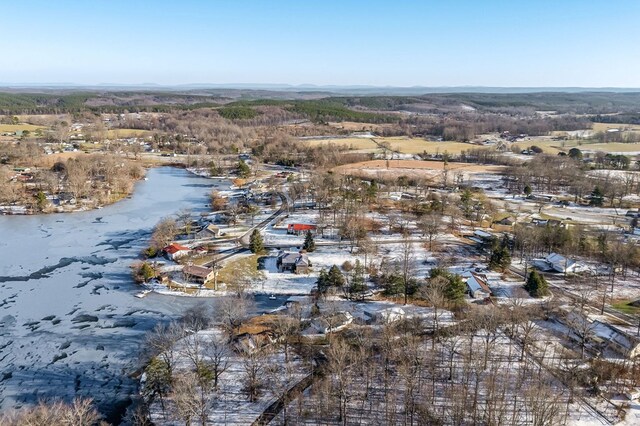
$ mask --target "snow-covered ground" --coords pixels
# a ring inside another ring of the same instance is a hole
[[[290,350],[288,363],[282,348],[271,346],[264,353],[264,357],[260,361],[260,377],[263,383],[259,398],[254,402],[250,402],[246,394],[242,389],[244,385],[242,379],[245,374],[245,366],[242,355],[234,351],[229,351],[226,359],[227,367],[219,379],[219,389],[210,393],[211,408],[208,413],[207,424],[216,425],[251,425],[279,395],[278,391],[289,388],[309,374],[309,370],[295,354]],[[226,338],[219,329],[215,328],[198,332],[198,336],[189,336],[175,346],[176,354],[176,371],[193,370],[192,362],[189,357],[188,340],[201,338],[203,342],[213,337],[222,340]],[[161,402],[157,399],[150,407],[151,419],[157,424],[167,426],[184,424],[184,420],[176,416],[176,411],[170,398],[163,412]],[[276,386],[274,376],[283,381]],[[203,361],[208,361],[207,357],[203,356]]]
[[[253,291],[271,294],[307,294],[315,287],[319,272],[323,269],[327,270],[334,265],[340,266],[347,260],[353,265],[357,259],[364,264],[365,256],[357,253],[357,249],[352,253],[346,243],[343,245],[317,246],[315,251],[307,254],[312,266],[312,271],[308,274],[296,274],[289,272],[279,272],[276,266],[276,258],[279,250],[272,250],[265,261],[264,280],[259,280],[254,283],[252,289]],[[411,243],[414,253],[411,263],[414,276],[423,278],[427,276],[430,269],[434,266],[432,254],[424,249],[420,243]],[[401,252],[401,243],[379,245],[378,255],[368,255],[367,264],[375,258],[377,264],[383,256],[391,260],[397,259]]]

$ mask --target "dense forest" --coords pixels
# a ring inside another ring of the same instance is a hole
[[[40,93],[30,92],[0,92],[0,114],[77,112],[86,110],[98,112],[143,111],[165,111],[169,109],[192,109],[207,106],[223,106],[245,107],[242,114],[236,116],[238,109],[229,110],[229,118],[236,119],[248,118],[248,108],[267,105],[277,105],[305,115],[312,120],[340,119],[344,120],[388,122],[394,120],[392,112],[403,111],[416,112],[445,112],[460,111],[460,105],[465,105],[468,112],[473,110],[513,114],[517,112],[554,111],[560,113],[589,114],[600,114],[621,113],[636,114],[640,106],[640,93],[589,92],[571,93],[555,93],[551,92],[506,94],[486,93],[465,93],[427,94],[419,96],[336,96],[328,92],[282,92],[274,92],[267,96],[261,91],[235,91],[211,90],[175,92],[163,91],[64,91],[44,90]]]

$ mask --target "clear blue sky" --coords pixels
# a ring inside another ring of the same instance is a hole
[[[173,84],[194,83],[259,83],[421,86],[525,86],[640,87],[640,0],[443,0],[439,1],[377,0],[177,0],[173,1],[111,0],[3,0],[0,4],[0,82],[145,83]]]

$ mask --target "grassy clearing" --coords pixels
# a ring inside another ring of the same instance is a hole
[[[441,179],[444,168],[444,162],[432,161],[408,160],[373,160],[369,161],[348,164],[336,167],[333,170],[338,173],[362,177],[367,179],[371,178],[382,179],[396,179],[402,176],[420,177],[429,180]],[[495,166],[475,165],[467,163],[448,163],[447,167],[450,172],[460,172],[467,176],[476,173],[499,173],[505,168],[501,166]]]
[[[629,131],[640,132],[640,125],[635,124],[605,123],[593,123],[592,130],[596,132],[609,130],[610,129],[618,129],[624,131]]]
[[[0,132],[10,132],[23,131],[27,130],[31,132],[33,132],[39,129],[45,129],[45,127],[28,124],[0,124]]]
[[[440,154],[444,153],[455,154],[459,154],[470,149],[491,149],[480,146],[466,143],[451,141],[434,142],[419,138],[399,137],[389,137],[387,138],[376,138],[376,141],[389,143],[392,150],[407,154],[417,154],[425,152],[432,154]]]
[[[531,146],[537,146],[543,149],[544,153],[557,154],[562,151],[567,153],[572,147],[577,147],[582,150],[588,143],[582,140],[576,140],[556,141],[548,139],[534,139],[520,142],[514,144],[518,149],[523,150]]]
[[[640,152],[640,143],[599,143],[597,144],[593,144],[585,145],[579,149],[581,149],[584,151],[591,151],[614,152]]]
[[[107,138],[112,139],[130,138],[137,137],[144,137],[149,136],[153,133],[147,130],[133,129],[113,129],[107,131]]]
[[[450,154],[459,154],[463,151],[476,148],[490,149],[476,145],[465,143],[448,141],[446,142],[433,142],[420,138],[398,137],[386,137],[364,138],[350,137],[348,138],[338,138],[316,139],[304,140],[301,142],[316,146],[331,144],[342,146],[355,150],[370,152],[381,152],[380,144],[385,143],[389,145],[391,150],[406,154],[419,154],[425,152],[432,154],[440,154],[446,152]]]
[[[354,132],[365,131],[369,131],[378,132],[389,125],[355,122],[345,121],[343,122],[329,122],[328,125],[335,128]]]
[[[363,138],[351,137],[349,138],[339,138],[317,139],[311,139],[303,140],[300,142],[313,146],[334,145],[347,147],[347,148],[355,150],[369,150],[373,152],[379,149],[378,145],[370,138]]]
[[[632,300],[623,300],[619,301],[615,301],[612,303],[612,307],[617,310],[623,313],[632,315],[639,314],[640,314],[640,308],[630,305],[630,303],[634,301]]]
[[[239,279],[237,278],[243,278],[253,280],[257,280],[264,277],[263,273],[257,269],[259,255],[252,254],[247,256],[237,258],[229,261],[221,268],[218,274],[218,282],[227,284],[228,290],[232,290],[231,285]],[[210,284],[212,289],[213,283]]]

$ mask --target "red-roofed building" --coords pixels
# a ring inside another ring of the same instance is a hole
[[[287,231],[288,234],[292,234],[299,235],[302,233],[307,233],[305,232],[309,231],[313,234],[315,234],[317,228],[316,225],[295,223],[291,224],[288,224]]]
[[[168,259],[174,260],[178,258],[189,254],[192,251],[187,247],[183,246],[177,243],[172,243],[163,249]]]

